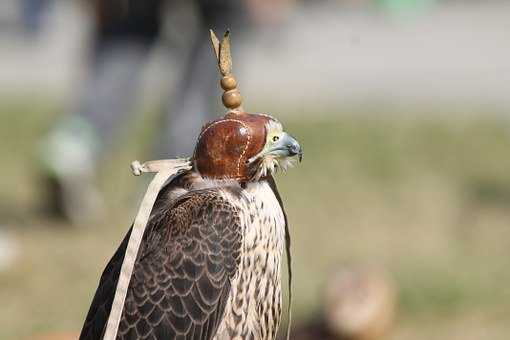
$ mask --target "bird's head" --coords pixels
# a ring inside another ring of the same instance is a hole
[[[302,150],[297,140],[283,130],[281,123],[271,116],[264,114],[255,114],[232,112],[220,119],[210,122],[204,126],[198,138],[193,157],[194,168],[205,178],[214,179],[232,179],[240,182],[255,181],[273,174],[279,169],[285,170],[297,160],[301,160]]]
[[[226,32],[221,43],[211,29],[211,40],[214,52],[218,62],[219,71],[222,76],[220,84],[224,92],[222,96],[222,102],[228,110],[226,115],[220,119],[210,122],[203,127],[198,139],[193,156],[193,164],[195,171],[199,172],[202,177],[209,179],[227,179],[242,182],[255,181],[271,175],[279,169],[286,169],[296,159],[301,160],[302,151],[298,142],[283,130],[281,123],[271,116],[264,114],[254,114],[246,113],[242,108],[242,98],[237,86],[237,82],[231,71],[232,66],[229,31]]]

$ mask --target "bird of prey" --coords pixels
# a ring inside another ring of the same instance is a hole
[[[273,176],[278,169],[285,169],[297,159],[301,159],[302,151],[298,142],[284,130],[280,122],[267,114],[250,114],[241,110],[239,93],[229,96],[237,85],[230,74],[223,72],[224,104],[230,109],[225,116],[204,126],[200,134],[191,160],[193,168],[176,176],[160,191],[151,213],[134,266],[117,333],[117,339],[205,339],[275,339],[282,311],[282,297],[280,268],[287,237],[287,219]],[[129,236],[129,232],[104,270],[81,332],[80,340],[102,340],[111,307]]]

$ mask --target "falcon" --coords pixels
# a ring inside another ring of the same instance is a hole
[[[281,123],[270,115],[245,113],[241,108],[238,94],[235,82],[228,72],[223,72],[224,104],[230,109],[224,117],[206,124],[199,135],[191,161],[192,168],[173,177],[160,191],[151,212],[134,265],[117,333],[117,339],[159,339],[276,339],[282,311],[281,262],[288,235],[287,218],[273,176],[280,169],[284,170],[301,158],[302,150],[297,140],[284,131]],[[80,340],[100,340],[104,335],[131,229],[104,270],[80,335]]]

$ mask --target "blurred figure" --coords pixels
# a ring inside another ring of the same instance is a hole
[[[21,11],[21,18],[24,31],[28,36],[36,36],[40,30],[42,25],[43,16],[45,12],[48,8],[52,1],[53,0],[20,0]]]
[[[323,314],[316,320],[309,324],[294,329],[291,338],[297,340],[310,340],[314,339],[335,340],[374,340],[383,339],[389,332],[393,325],[396,308],[396,295],[394,287],[383,274],[375,270],[355,268],[356,269],[343,269],[334,274],[328,281],[325,289]]]
[[[104,150],[116,133],[116,127],[123,126],[130,117],[136,100],[141,73],[150,52],[159,40],[163,24],[163,5],[173,1],[155,0],[89,0],[93,14],[95,28],[89,64],[90,70],[83,90],[79,95],[75,109],[60,120],[44,141],[41,152],[48,194],[47,210],[55,215],[65,217],[75,224],[82,224],[101,215],[100,197],[93,184],[96,165]],[[211,106],[217,86],[217,67],[212,55],[207,29],[212,28],[222,33],[226,28],[237,28],[241,22],[246,25],[244,2],[235,0],[196,0],[200,26],[192,42],[191,56],[186,60],[176,95],[177,101],[168,105],[167,121],[159,153],[166,158],[177,156],[189,155],[195,139],[204,122],[217,116]]]

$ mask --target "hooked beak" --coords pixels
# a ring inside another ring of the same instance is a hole
[[[292,157],[297,155],[300,163],[302,160],[302,156],[303,152],[301,147],[297,140],[288,134],[284,132],[281,136],[279,140],[270,148],[262,151],[248,160],[248,163],[251,163],[256,160],[266,155],[273,155],[279,158],[283,158]]]
[[[266,154],[271,154],[281,158],[292,157],[297,155],[300,162],[301,162],[303,153],[300,145],[295,138],[284,132],[280,137],[280,138],[271,149],[267,150]]]

